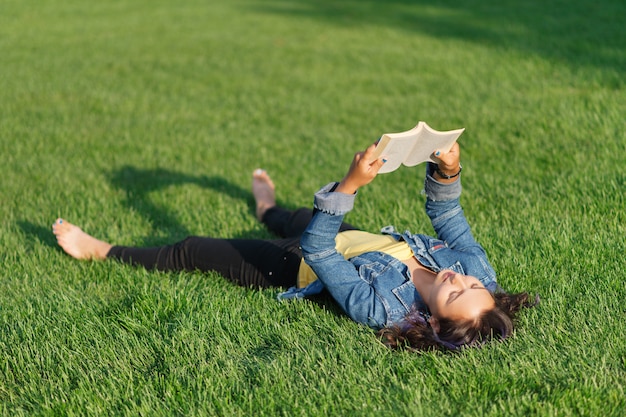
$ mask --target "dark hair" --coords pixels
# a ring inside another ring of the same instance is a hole
[[[508,337],[513,331],[516,314],[522,308],[532,307],[540,303],[537,295],[532,302],[528,293],[524,292],[515,294],[497,293],[493,295],[496,305],[493,309],[484,312],[474,320],[467,320],[462,322],[439,318],[439,332],[435,332],[422,314],[416,311],[408,314],[400,325],[395,325],[381,329],[377,333],[383,344],[393,349],[404,349],[414,351],[438,350],[447,351],[455,351],[463,347],[469,347],[478,346],[494,338],[502,340]]]

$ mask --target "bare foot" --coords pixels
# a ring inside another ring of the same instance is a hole
[[[91,236],[84,232],[78,227],[62,219],[57,219],[52,226],[53,232],[56,236],[58,243],[65,252],[76,259],[104,260],[112,246]]]
[[[258,169],[253,172],[252,192],[255,198],[256,204],[256,215],[258,220],[261,221],[263,216],[268,209],[273,207],[276,205],[275,196],[275,187],[271,179],[265,170]]]

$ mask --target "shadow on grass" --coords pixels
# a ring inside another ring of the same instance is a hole
[[[52,232],[52,223],[47,227],[24,220],[20,220],[22,221],[17,221],[17,225],[27,236],[31,236],[33,239],[26,240],[29,242],[33,242],[32,245],[33,247],[36,243],[55,248],[58,248],[56,238]]]
[[[615,0],[599,0],[592,2],[581,0],[556,0],[548,2],[541,0],[518,1],[514,0],[493,1],[471,0],[464,1],[450,0],[391,0],[383,2],[378,0],[349,0],[338,2],[334,0],[278,0],[269,2],[255,2],[250,6],[260,12],[286,15],[306,19],[319,19],[332,24],[349,27],[362,25],[385,26],[427,34],[440,38],[453,38],[505,49],[512,49],[567,63],[574,68],[585,66],[613,69],[619,74],[626,72],[626,33],[623,29],[623,18],[626,14],[626,2]]]
[[[241,199],[247,201],[250,208],[250,213],[254,216],[254,198],[251,192],[219,176],[194,176],[160,168],[154,169],[139,169],[128,165],[106,175],[113,186],[125,192],[128,207],[138,212],[156,228],[168,230],[173,239],[182,238],[192,234],[185,226],[178,221],[175,214],[167,208],[160,206],[154,202],[151,194],[172,186],[194,184],[200,187],[214,190],[236,199]],[[145,238],[145,244],[158,244],[165,243],[161,239]],[[191,210],[198,210],[197,204],[190,200],[187,207]]]

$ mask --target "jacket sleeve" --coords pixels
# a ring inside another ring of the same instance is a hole
[[[310,265],[318,278],[347,315],[356,321],[371,326],[379,326],[378,320],[373,321],[373,317],[385,316],[384,307],[370,284],[362,279],[354,265],[343,257],[336,249],[335,239],[345,214],[353,208],[355,196],[332,192],[337,184],[329,184],[316,193],[315,197],[313,217],[301,238],[301,246],[305,262]]]
[[[438,238],[446,242],[449,247],[455,250],[484,253],[482,246],[475,240],[460,204],[460,197],[462,189],[460,176],[456,181],[450,183],[442,183],[435,180],[433,176],[435,164],[428,162],[425,181],[426,205],[426,212],[430,219]]]

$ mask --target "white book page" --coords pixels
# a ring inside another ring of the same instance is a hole
[[[465,128],[444,132],[437,131],[431,128],[424,122],[420,122],[417,126],[410,130],[404,132],[383,134],[379,142],[373,157],[386,159],[386,162],[378,173],[386,173],[391,172],[397,169],[403,164],[407,166],[414,166],[427,161],[437,162],[432,159],[432,155],[435,151],[448,152],[454,143],[463,132]]]
[[[440,151],[444,153],[448,152],[461,134],[463,133],[464,129],[460,129],[446,132],[440,132],[432,130],[426,125],[424,125],[425,128],[421,130],[412,150],[405,160],[403,165],[410,166],[414,166],[427,161],[437,162],[432,159],[432,154],[436,151]]]
[[[386,161],[379,171],[379,173],[386,173],[394,171],[402,165],[407,156],[408,150],[410,150],[413,145],[414,137],[397,138],[390,140],[384,135],[379,143],[377,151],[375,155],[376,158],[383,157]],[[389,142],[385,144],[388,139]]]

